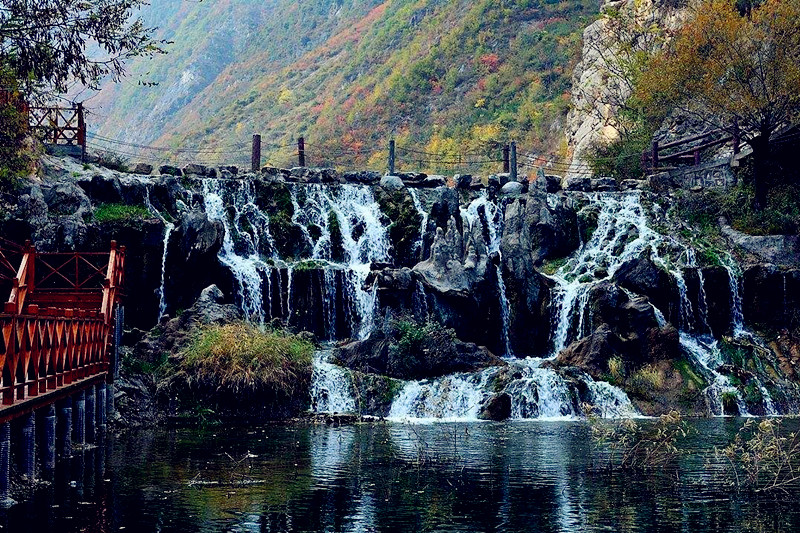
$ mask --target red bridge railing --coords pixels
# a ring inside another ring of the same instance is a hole
[[[2,371],[0,390],[3,407],[50,392],[80,380],[107,372],[110,364],[110,351],[115,327],[114,314],[121,295],[120,290],[124,281],[124,247],[118,248],[113,241],[109,253],[39,254],[29,243],[21,250],[22,256],[15,276],[10,280],[11,286],[9,298],[0,314],[0,367]],[[7,270],[16,251],[0,248],[0,277]]]

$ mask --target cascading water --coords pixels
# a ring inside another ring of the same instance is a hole
[[[328,361],[331,356],[331,350],[323,350],[315,353],[312,375],[312,384],[310,393],[312,410],[319,413],[356,413],[356,404],[351,375],[348,371]]]
[[[424,207],[419,197],[418,191],[413,188],[408,189],[414,205],[421,218],[420,236],[415,245],[419,252],[418,258],[422,261],[424,252],[424,239],[427,229],[429,217],[428,211]]]
[[[503,209],[497,204],[488,200],[488,194],[484,190],[479,197],[469,204],[466,210],[462,210],[462,217],[468,228],[472,228],[477,223],[481,223],[480,210],[482,208],[485,216],[489,239],[487,250],[490,255],[498,253],[499,259],[496,266],[496,273],[501,313],[503,341],[504,340],[505,357],[512,357],[513,355],[510,344],[509,334],[510,310],[508,302],[502,268],[501,240],[503,227]]]
[[[588,201],[599,209],[597,227],[590,239],[582,245],[578,252],[550,277],[556,282],[553,298],[553,320],[551,337],[553,341],[552,359],[556,357],[571,342],[583,334],[583,319],[589,291],[598,283],[610,279],[626,261],[636,258],[648,247],[652,253],[657,253],[657,247],[667,240],[649,227],[646,214],[637,194],[616,194],[600,193],[587,196]],[[578,328],[574,326],[577,318]]]
[[[262,287],[264,280],[262,274],[271,267],[264,261],[261,248],[261,237],[265,236],[273,257],[275,253],[274,241],[269,233],[268,217],[259,210],[254,202],[254,195],[251,184],[245,180],[231,180],[203,179],[203,188],[205,209],[209,219],[221,222],[225,230],[223,245],[219,253],[219,260],[230,269],[237,281],[240,305],[246,316],[260,323],[264,323],[266,316],[264,308]],[[247,219],[253,231],[242,231],[241,224],[243,214],[247,215],[252,214],[255,220]],[[233,216],[229,217],[226,211],[226,205],[233,210]],[[239,251],[233,236],[238,237]]]
[[[159,310],[158,321],[160,322],[166,313],[167,307],[165,285],[166,287],[166,271],[169,239],[175,228],[174,224],[165,221],[165,231],[163,243],[163,250],[161,264],[161,276],[159,292]]]
[[[386,227],[382,221],[382,214],[368,186],[342,185],[336,187],[317,185],[291,186],[292,201],[295,208],[293,222],[302,228],[312,248],[311,259],[323,261],[336,268],[343,269],[347,282],[348,300],[354,303],[359,322],[353,329],[361,339],[367,338],[372,328],[377,295],[376,286],[365,291],[364,285],[373,262],[385,262],[390,260],[390,245]],[[341,236],[342,258],[335,258],[333,237]],[[326,275],[325,280],[329,294],[335,294],[334,277]],[[319,229],[320,237],[315,241],[307,228],[314,226]],[[298,199],[298,187],[304,187],[305,199],[302,207]]]

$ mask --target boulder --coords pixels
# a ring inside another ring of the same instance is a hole
[[[370,185],[374,185],[379,183],[381,179],[381,173],[374,171],[358,171],[354,172],[346,172],[341,176],[346,183],[352,183]]]
[[[229,166],[220,166],[219,168],[220,172],[227,172],[234,176],[238,175],[239,171],[238,167],[237,166],[233,166],[227,165]]]
[[[174,166],[167,165],[163,165],[159,167],[159,172],[161,175],[178,176],[182,176],[182,170]]]
[[[621,286],[636,293],[647,296],[653,303],[665,316],[669,320],[680,327],[679,320],[680,315],[677,289],[674,280],[670,274],[655,264],[650,257],[649,251],[645,250],[639,257],[626,262],[614,273],[613,280]]]
[[[525,187],[522,183],[518,182],[509,182],[502,186],[500,193],[507,196],[519,196],[525,192]]]
[[[432,188],[443,187],[447,185],[446,178],[443,176],[433,175],[435,176],[429,176],[422,181],[419,185],[419,187],[428,188]]]
[[[338,173],[335,169],[331,168],[322,168],[320,169],[315,169],[319,176],[321,182],[327,184],[336,183],[340,183],[340,178]]]
[[[197,164],[192,163],[183,168],[183,175],[194,175],[204,177],[208,174],[209,168],[203,165]]]
[[[644,189],[647,184],[647,180],[628,179],[624,179],[621,184],[621,190],[640,190]]]
[[[84,180],[76,182],[87,194],[93,203],[119,203],[123,201],[122,187],[119,179],[113,176],[98,175],[93,175],[90,181]]]
[[[675,181],[672,177],[669,172],[662,172],[648,176],[647,181],[650,190],[657,193],[661,193],[668,192],[676,187],[677,185]]]
[[[591,178],[584,176],[568,176],[564,181],[564,189],[568,191],[573,191],[590,192],[592,189],[592,182]]]
[[[482,420],[503,421],[511,417],[512,400],[510,395],[506,392],[498,394],[492,395],[483,405],[479,414],[478,418]]]
[[[546,192],[550,193],[554,193],[559,192],[562,188],[562,179],[560,176],[552,175],[544,175],[545,184],[546,188]]]
[[[600,178],[596,179],[591,179],[591,190],[599,192],[614,192],[619,191],[619,186],[616,180],[612,178]]]
[[[456,187],[462,189],[468,189],[472,186],[473,176],[469,174],[456,174],[453,178]]]
[[[474,372],[489,366],[501,366],[506,364],[483,347],[460,341],[444,328],[427,331],[419,346],[412,347],[408,352],[403,351],[398,342],[402,334],[398,329],[389,326],[373,332],[368,339],[347,344],[338,349],[335,356],[340,363],[353,370],[361,372],[382,374],[393,378],[407,380],[428,379],[459,372]],[[415,327],[423,327],[417,323]]]
[[[800,266],[800,235],[769,235],[759,236],[746,234],[738,231],[722,221],[721,227],[723,235],[734,247],[740,247],[749,253],[757,257],[759,261],[776,265],[790,267]]]
[[[148,164],[144,163],[139,163],[134,166],[133,173],[135,174],[144,175],[148,175],[152,174],[153,170],[153,165]]]
[[[401,190],[405,188],[405,184],[401,178],[397,176],[390,175],[386,175],[381,178],[380,182],[380,186],[388,190]]]

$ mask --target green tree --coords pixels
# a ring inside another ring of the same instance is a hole
[[[753,181],[755,192],[754,208],[759,210],[765,207],[769,185],[768,166],[772,136],[781,127],[795,123],[800,117],[800,0],[768,0],[741,13],[734,0],[708,0],[694,7],[687,23],[673,40],[652,62],[641,78],[634,96],[651,112],[663,113],[665,109],[676,109],[715,124],[721,123],[732,134],[737,126],[745,132],[743,140],[753,149]]]
[[[153,39],[153,28],[147,28],[140,19],[134,18],[135,11],[146,4],[146,0],[0,0],[0,62],[12,70],[28,95],[45,95],[67,92],[70,83],[77,82],[91,88],[97,88],[100,81],[108,77],[117,82],[123,74],[125,61],[134,57],[160,53],[165,42]]]

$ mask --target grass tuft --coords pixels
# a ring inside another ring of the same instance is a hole
[[[132,205],[112,203],[105,203],[97,206],[94,211],[94,219],[98,222],[102,223],[118,221],[140,220],[153,217],[145,205]]]
[[[268,391],[289,395],[293,394],[305,375],[309,374],[315,347],[312,343],[295,335],[276,330],[262,330],[252,324],[239,322],[223,325],[210,325],[200,329],[191,343],[181,354],[180,369],[185,372],[190,384],[215,390],[226,390],[235,394]]]

